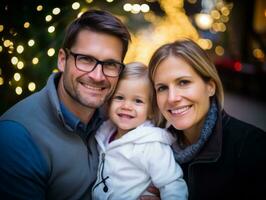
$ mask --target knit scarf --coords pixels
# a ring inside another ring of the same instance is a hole
[[[178,142],[177,142],[173,144],[174,148],[174,150],[173,150],[176,161],[180,164],[188,162],[192,160],[202,148],[212,133],[213,131],[214,126],[215,126],[218,114],[218,110],[216,102],[214,98],[213,98],[210,109],[209,110],[207,116],[200,134],[200,137],[197,142],[183,149],[179,146]],[[172,126],[168,128],[172,133],[176,134],[177,133],[177,137],[179,137],[178,135],[183,134],[182,131],[177,130]]]

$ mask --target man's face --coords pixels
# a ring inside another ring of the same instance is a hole
[[[61,100],[67,105],[73,109],[78,109],[75,107],[81,107],[81,109],[88,108],[93,110],[101,106],[114,90],[118,81],[118,77],[108,77],[103,74],[102,67],[99,63],[94,70],[90,72],[86,72],[78,70],[75,65],[75,60],[74,56],[68,53],[61,49],[59,52],[58,60],[59,70],[63,72],[58,89],[59,95]],[[81,54],[91,56],[96,58],[102,61],[113,61],[122,62],[122,43],[119,39],[114,36],[88,30],[82,30],[78,35],[74,46],[69,50],[74,53]]]

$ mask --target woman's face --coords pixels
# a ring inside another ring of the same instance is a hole
[[[160,63],[157,68],[155,72],[154,79],[154,84],[156,92],[158,106],[161,112],[168,122],[173,125],[176,129],[184,131],[184,134],[192,135],[199,134],[210,105],[210,96],[213,96],[215,92],[215,85],[213,81],[206,83],[196,72],[192,67],[181,58],[173,56],[169,56]]]

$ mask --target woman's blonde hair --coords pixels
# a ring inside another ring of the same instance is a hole
[[[170,56],[173,56],[181,58],[185,61],[190,65],[191,65],[198,75],[206,82],[210,81],[210,80],[214,81],[216,86],[216,90],[214,96],[216,97],[218,105],[222,110],[224,103],[224,93],[222,83],[219,76],[214,64],[206,52],[197,45],[194,41],[188,39],[180,40],[170,43],[165,44],[156,50],[152,56],[148,66],[149,70],[149,76],[153,83],[156,70],[159,64],[165,59]],[[161,123],[164,117],[160,116],[160,121]]]

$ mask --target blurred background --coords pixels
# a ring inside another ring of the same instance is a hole
[[[208,52],[214,61],[225,87],[225,108],[227,112],[236,117],[266,130],[266,94],[265,90],[266,82],[266,64],[265,60],[266,42],[266,0],[260,0],[75,0],[1,0],[0,5],[0,39],[0,115],[17,102],[29,95],[41,89],[45,84],[49,75],[57,70],[57,52],[62,42],[67,24],[88,9],[92,8],[101,9],[109,11],[121,19],[128,27],[132,35],[132,41],[125,62],[140,61],[147,64],[151,55],[158,46],[184,37],[192,39]]]

